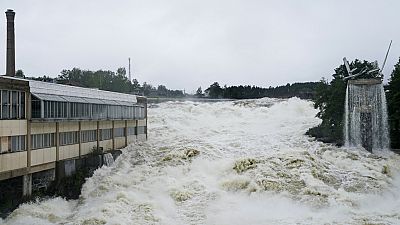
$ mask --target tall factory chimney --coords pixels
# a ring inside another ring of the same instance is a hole
[[[12,9],[8,9],[5,13],[6,13],[7,23],[7,43],[6,64],[6,75],[11,76],[15,76],[15,42],[14,23],[15,13]]]

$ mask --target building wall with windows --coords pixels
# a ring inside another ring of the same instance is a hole
[[[19,152],[6,154],[2,154],[0,158],[0,172],[15,170],[20,169],[27,167],[27,153],[26,151],[24,152]]]
[[[10,77],[0,76],[0,180],[54,168],[57,161],[83,157],[98,149],[105,151],[122,148],[139,139],[147,139],[147,103],[145,98],[130,95],[103,91],[27,80]]]
[[[145,119],[141,119],[143,120],[138,120],[137,128],[136,131],[137,139],[142,141],[147,139],[147,120]]]
[[[114,121],[114,128],[113,132],[114,138],[114,148],[118,148],[116,149],[122,148],[125,146],[127,141],[125,133],[126,127],[126,122],[124,121]]]
[[[22,170],[28,166],[27,139],[27,133],[28,131],[27,126],[28,122],[26,118],[26,108],[27,96],[29,92],[28,82],[19,80],[2,79],[2,76],[0,79],[0,174],[5,171]]]
[[[47,147],[49,148],[36,149],[31,151],[31,166],[35,166],[43,164],[51,163],[56,161],[56,147]]]

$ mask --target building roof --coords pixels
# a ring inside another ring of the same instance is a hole
[[[98,104],[121,105],[133,105],[137,103],[136,95],[127,94],[96,89],[79,87],[46,82],[24,79],[14,77],[4,76],[0,76],[3,78],[10,79],[27,81],[29,85],[30,91],[34,96],[42,100],[53,101],[69,102],[88,103]]]

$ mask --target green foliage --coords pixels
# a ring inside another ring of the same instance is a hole
[[[400,58],[399,61],[396,65],[391,75],[388,88],[388,93],[387,97],[388,101],[388,110],[390,126],[391,142],[392,148],[396,149],[400,149]]]
[[[323,141],[330,142],[334,142],[340,145],[342,145],[344,141],[343,134],[343,130],[344,112],[347,80],[342,79],[349,76],[344,64],[342,64],[334,70],[333,80],[329,83],[323,78],[317,87],[314,99],[314,107],[320,111],[316,116],[322,119],[322,123],[317,127],[310,129],[307,133]],[[365,69],[368,71],[374,69],[374,65],[367,61],[361,61],[357,59],[350,63],[350,69],[355,69],[352,74],[356,74]],[[377,74],[368,74],[364,73],[355,79],[377,78]]]
[[[346,85],[347,83],[340,78],[336,78],[331,81],[330,85],[326,80],[322,79],[316,90],[316,94],[314,100],[314,107],[320,109],[316,116],[322,119],[322,124],[315,128],[309,132],[310,134],[328,142],[337,142],[340,146],[343,142],[343,124],[345,99],[346,91]]]
[[[160,85],[156,88],[149,84],[145,82],[141,86],[136,79],[133,79],[132,82],[126,77],[126,68],[118,68],[116,72],[110,71],[100,70],[94,71],[86,70],[82,70],[78,68],[74,68],[71,70],[62,70],[60,74],[56,79],[44,76],[35,78],[35,77],[28,78],[30,79],[43,81],[48,82],[52,82],[69,85],[76,86],[91,88],[95,88],[103,90],[118,92],[123,93],[128,93],[148,96],[149,97],[184,97],[183,91],[178,90],[171,90],[167,89],[164,85]]]
[[[24,73],[21,69],[19,70],[17,70],[15,74],[15,76],[21,78],[25,78]]]
[[[210,85],[211,86],[204,91],[209,94],[207,95],[211,98],[222,98],[223,96],[223,90],[220,86],[218,82],[214,82],[214,83]]]
[[[195,96],[200,98],[201,97],[205,96],[204,95],[201,87],[199,87],[196,91]]]
[[[126,93],[131,92],[131,83],[126,76],[126,72],[124,68],[119,68],[116,73],[109,71],[97,70],[99,71],[82,70],[78,68],[74,68],[71,70],[63,70],[57,79],[57,82],[63,84],[93,88],[98,88],[104,90]]]
[[[283,86],[264,88],[260,87],[247,85],[245,86],[242,85],[238,86],[231,86],[227,87],[226,84],[222,89],[219,85],[218,82],[214,82],[210,87],[204,91],[208,94],[210,98],[218,98],[241,99],[250,99],[266,97],[277,98],[288,98],[297,96],[298,97],[306,99],[309,99],[313,97],[318,83],[314,82],[287,84]]]

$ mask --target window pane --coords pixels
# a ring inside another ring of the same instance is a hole
[[[3,90],[2,93],[2,118],[7,119],[9,118],[9,92],[7,90]]]
[[[19,109],[20,113],[20,118],[25,118],[25,92],[20,92],[20,111]]]

